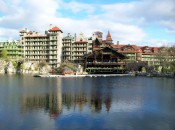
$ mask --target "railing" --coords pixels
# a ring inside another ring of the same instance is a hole
[[[86,52],[88,50],[84,49],[80,49],[76,50],[75,49],[72,51],[77,52]]]
[[[48,45],[56,46],[58,44],[56,43],[51,43]]]
[[[32,47],[33,46],[49,46],[49,44],[25,44],[26,48],[28,46]]]
[[[68,52],[73,50],[69,49],[63,49],[63,51],[68,51]]]
[[[30,42],[33,41],[37,41],[35,42],[42,41],[49,41],[49,39],[32,39],[28,38],[30,39],[26,39],[24,40]]]
[[[126,63],[124,62],[87,62],[88,65],[124,65]]]
[[[38,47],[39,48],[35,47],[36,48],[30,47],[32,48],[25,48],[25,50],[36,50],[34,51],[43,50],[57,50],[57,48],[52,48],[46,47],[48,48]]]
[[[82,54],[74,54],[71,56],[78,56],[82,57],[84,55]]]
[[[48,50],[57,51],[57,48],[51,48]]]
[[[51,57],[48,59],[53,60],[57,60],[57,57]]]

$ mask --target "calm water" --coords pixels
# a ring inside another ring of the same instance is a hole
[[[81,129],[86,130],[175,130],[175,79],[159,78],[133,77],[96,77],[92,78],[88,77],[84,78],[35,78],[31,76],[23,75],[25,76],[13,75],[0,75],[0,130],[73,130],[77,130]]]

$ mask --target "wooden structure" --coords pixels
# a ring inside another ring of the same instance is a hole
[[[125,71],[125,67],[126,63],[124,62],[127,57],[124,55],[120,53],[119,53],[112,49],[108,47],[102,47],[104,48],[94,49],[92,53],[84,56],[84,68],[86,72],[93,74],[98,73],[98,74],[101,73],[105,74],[108,73],[124,73]]]

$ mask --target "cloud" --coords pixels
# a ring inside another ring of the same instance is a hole
[[[1,41],[5,41],[9,40],[10,41],[17,40],[18,39],[18,35],[17,37],[18,33],[17,35],[18,30],[12,29],[0,28],[0,34],[1,40],[0,38]],[[9,34],[10,34],[10,35],[9,36]]]
[[[169,33],[173,33],[171,34],[175,33],[175,20],[171,20],[167,21],[169,20],[164,20],[163,22],[163,20],[159,23],[162,25],[167,29],[165,30]]]
[[[95,10],[95,8],[89,4],[80,3],[73,1],[72,1],[68,3],[63,3],[65,2],[61,3],[64,5],[61,5],[65,8],[64,9],[70,10],[74,13],[81,12],[79,11],[84,11],[89,13],[93,13]]]
[[[6,10],[4,1],[0,0],[0,12],[4,12]]]
[[[49,24],[56,18],[56,11],[58,7],[58,3],[54,0],[43,0],[45,1],[40,0],[34,1],[36,0],[30,0],[22,1],[17,0],[14,2],[9,1],[5,4],[9,6],[7,12],[10,12],[4,16],[0,18],[0,25],[5,28],[18,29],[22,28],[27,27],[34,29],[37,28],[41,28],[47,25],[46,24],[50,25]]]
[[[129,22],[139,20],[144,18],[145,20],[145,22],[158,22],[163,19],[164,20],[166,20],[175,19],[175,1],[173,0],[165,0],[167,1],[161,0],[143,0],[139,1],[126,3],[118,3],[110,5],[103,5],[102,8],[106,13],[107,14],[110,16],[109,14],[113,14],[112,16],[122,19]],[[129,19],[130,20],[125,20],[125,19]]]
[[[127,24],[116,23],[112,21],[109,20],[103,21],[100,19],[95,19],[94,17],[94,21],[85,19],[83,20],[77,20],[62,18],[63,19],[59,19],[60,23],[61,26],[65,33],[73,33],[71,34],[77,33],[84,32],[86,36],[92,36],[92,33],[96,31],[100,31],[104,33],[103,36],[105,40],[106,36],[106,35],[108,31],[109,30],[111,34],[114,41],[114,43],[118,41],[117,40],[123,41],[127,39],[127,41],[133,42],[134,41],[138,41],[143,40],[141,39],[147,35],[141,29],[136,26],[131,25]],[[95,20],[95,25],[94,23]],[[77,24],[74,24],[75,23]]]
[[[126,3],[118,3],[109,5],[105,5],[101,6],[103,11],[106,13],[102,14],[103,18],[108,19],[117,23],[123,23],[121,24],[131,25],[136,27],[144,34],[144,28],[148,26],[152,26],[156,25],[155,28],[159,27],[161,28],[165,28],[165,35],[169,35],[166,33],[175,33],[175,1],[173,0],[165,0],[167,1],[161,0],[140,0],[142,1],[138,1]],[[160,39],[156,42],[151,42],[155,44],[155,45],[160,44],[158,45],[163,44],[167,41],[167,43],[172,44],[172,42],[170,42],[167,40],[162,39],[162,41],[161,42],[157,42],[159,41],[161,40],[161,35],[160,38],[159,37],[155,37],[155,39],[156,39]],[[149,41],[148,37],[144,37],[148,35],[140,35],[142,36],[139,38],[143,40],[139,41],[137,40],[140,40],[136,38],[135,41],[136,43],[146,40],[144,41]],[[136,35],[140,33],[132,32],[129,36],[130,36],[134,33]],[[124,38],[129,40],[130,39],[127,35],[127,37]],[[154,30],[154,28],[151,29]],[[130,33],[130,31],[127,32]]]
[[[169,46],[173,44],[173,42],[165,39],[158,38],[155,38],[151,39],[146,39],[148,40],[138,42],[137,45],[144,45],[142,44],[149,46],[155,46],[160,47],[165,46]]]
[[[118,3],[102,5],[98,4],[90,4],[80,3],[75,1],[65,2],[62,0],[24,0],[26,1],[18,0],[5,0],[7,1],[0,0],[0,10],[4,15],[0,17],[0,40],[7,38],[7,40],[13,38],[11,37],[17,38],[18,34],[18,30],[26,28],[36,31],[43,32],[47,29],[49,29],[49,25],[51,24],[59,26],[65,34],[69,32],[73,34],[82,32],[86,34],[86,36],[90,37],[94,31],[102,31],[104,34],[104,39],[108,30],[110,31],[115,44],[118,40],[124,43],[138,43],[145,40],[149,41],[148,36],[144,31],[144,27],[153,24],[163,27],[167,30],[168,33],[175,33],[175,0],[143,0],[125,3]],[[65,10],[72,13],[69,13],[75,17],[64,16]],[[78,15],[82,12],[86,12],[82,20]],[[16,34],[14,33],[16,30]]]
[[[59,2],[54,1],[56,0],[45,0],[43,3],[42,0],[34,1],[36,0],[27,0],[24,2],[17,0],[19,1],[13,2],[12,8],[13,16],[12,18],[12,13],[11,13],[0,19],[0,25],[4,28],[3,30],[8,27],[8,33],[11,28],[14,32],[14,29],[20,29],[28,27],[26,28],[32,29],[38,31],[43,31],[49,27],[50,23],[60,26],[65,33],[67,33],[71,32],[72,34],[77,33],[83,32],[88,36],[90,37],[93,32],[99,30],[105,33],[109,30],[110,30],[114,40],[118,39],[122,40],[126,38],[131,41],[135,40],[139,40],[143,38],[145,34],[141,29],[136,26],[131,25],[123,23],[116,23],[116,21],[109,17],[108,16],[106,20],[104,18],[106,14],[102,14],[96,15],[94,14],[95,8],[95,7],[88,4],[84,4],[75,2],[65,3],[61,1]],[[69,9],[75,13],[79,12],[83,10],[87,10],[88,14],[88,16],[84,19],[83,20],[73,19],[62,17],[56,17],[57,10],[58,12],[61,7],[60,6],[66,7],[66,9]],[[66,6],[62,6],[65,5],[66,3]]]
[[[135,41],[143,39],[146,35],[142,29],[136,25],[132,25],[131,23],[127,22],[129,17],[124,15],[117,13],[119,11],[123,10],[126,5],[126,4],[105,5],[87,4],[83,4],[75,2],[69,2],[71,3],[66,3],[66,9],[74,10],[72,11],[77,13],[81,12],[84,9],[86,9],[88,13],[88,14],[85,18],[81,20],[73,19],[62,17],[61,23],[64,23],[60,25],[62,25],[66,33],[68,31],[72,33],[84,32],[88,35],[91,36],[91,34],[95,31],[99,31],[97,30],[104,32],[104,38],[106,37],[105,32],[106,34],[108,30],[110,31],[114,40],[114,44],[116,41],[116,40],[120,40],[124,41],[124,39],[127,39],[129,41]],[[133,8],[133,6],[131,3],[130,8]],[[72,6],[75,4],[77,6]]]

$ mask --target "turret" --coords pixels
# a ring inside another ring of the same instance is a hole
[[[53,27],[47,31],[49,31],[49,32],[54,34],[59,32],[63,33],[61,29],[56,26],[54,27]]]
[[[108,30],[108,33],[106,37],[106,43],[108,44],[112,44],[112,41],[114,40],[112,40],[110,32]]]
[[[23,30],[20,30],[19,32],[20,36],[23,36],[27,34],[27,29]]]

